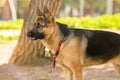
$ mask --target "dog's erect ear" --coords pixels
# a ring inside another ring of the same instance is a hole
[[[37,6],[36,9],[37,16],[42,16],[43,14],[39,8]]]
[[[55,20],[54,16],[53,15],[47,6],[44,7],[44,13],[46,14],[44,14],[49,23],[56,21]]]
[[[52,16],[52,14],[47,6],[45,6],[44,9],[45,17],[48,18],[51,16]]]

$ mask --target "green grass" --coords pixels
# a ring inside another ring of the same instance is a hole
[[[6,36],[4,35],[0,35],[0,44],[5,44],[18,40],[19,35],[10,35]]]
[[[5,30],[13,29],[14,30],[20,30],[22,27],[23,23],[23,19],[19,19],[15,21],[8,20],[10,21],[0,21],[0,29]]]

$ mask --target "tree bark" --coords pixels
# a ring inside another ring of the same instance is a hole
[[[27,37],[26,35],[29,30],[31,30],[33,24],[37,16],[36,13],[37,8],[35,7],[38,7],[42,11],[46,5],[48,7],[53,15],[56,15],[62,2],[62,0],[31,0],[28,11],[26,11],[26,16],[25,14],[24,22],[20,37],[19,38],[18,42],[16,46],[13,51],[11,58],[9,59],[9,63],[22,64],[38,64],[41,58],[44,54],[44,49],[45,49],[43,45],[41,44],[39,40],[35,41],[33,41],[28,38]]]
[[[2,9],[2,17],[4,20],[8,20],[11,19],[11,13],[9,4],[8,0],[6,0],[6,1]]]
[[[107,0],[106,9],[106,14],[112,14],[113,12],[112,13],[113,9],[113,0]]]
[[[15,5],[13,0],[8,0],[10,7],[11,12],[11,16],[12,20],[16,20],[17,18],[16,10]]]
[[[84,0],[80,0],[80,13],[79,17],[83,17],[84,15]]]

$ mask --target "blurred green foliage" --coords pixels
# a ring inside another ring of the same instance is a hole
[[[86,8],[90,7],[88,8],[92,10],[92,8],[95,12],[102,13],[102,14],[106,12],[105,11],[106,5],[108,0],[99,0],[95,1],[91,0],[84,0],[85,5],[84,3],[85,7]],[[73,8],[79,8],[80,6],[80,0],[63,0],[61,7],[62,10],[64,10],[66,6],[67,5],[71,6]],[[120,0],[113,0],[114,6],[117,10],[116,6],[117,8],[118,6],[118,10],[120,6],[119,6],[120,4]],[[102,5],[101,6],[101,4],[102,4]],[[86,10],[85,9],[85,11],[86,11]]]
[[[91,17],[89,16],[81,18],[70,17],[64,18],[58,18],[55,20],[61,23],[66,24],[70,27],[73,28],[83,28],[92,29],[90,28],[95,29],[120,29],[120,14],[115,14],[113,15],[104,15],[96,17]],[[19,19],[15,21],[0,21],[0,29],[10,29],[19,30],[21,29],[23,24],[23,20],[21,19]]]
[[[23,24],[23,20],[21,19],[14,21],[8,20],[10,21],[0,21],[0,29],[3,29],[8,30],[9,29],[20,30]]]
[[[7,35],[9,36],[1,35],[0,33],[0,44],[6,44],[11,42],[12,41],[18,40],[19,35]]]
[[[98,17],[94,17],[94,18],[89,16],[81,18],[74,18],[70,17],[66,18],[58,18],[57,21],[64,24],[68,24],[69,27],[74,28],[83,28],[92,29],[90,28],[95,29],[120,29],[120,14],[117,14],[113,15],[103,15]]]

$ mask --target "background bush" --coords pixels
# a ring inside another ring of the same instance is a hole
[[[7,30],[11,29],[16,30],[20,30],[22,27],[23,23],[23,19],[19,19],[15,21],[8,20],[10,21],[0,21],[0,29]]]
[[[120,14],[116,14],[114,15],[104,15],[97,17],[91,17],[89,16],[81,18],[70,18],[72,17],[66,18],[58,18],[57,21],[62,23],[67,24],[71,27],[74,28],[85,28],[100,29],[120,29]]]
[[[75,28],[85,28],[100,29],[120,29],[120,12],[119,14],[111,15],[104,15],[97,17],[91,17],[89,16],[81,18],[68,17],[66,18],[58,18],[56,19],[59,23],[60,22],[64,24],[66,24],[70,27]],[[14,21],[0,21],[0,29],[9,29],[20,30],[23,24],[23,20],[21,19]]]
[[[1,35],[0,33],[0,44],[4,44],[9,43],[12,41],[18,40],[19,35],[7,35],[9,36]]]

